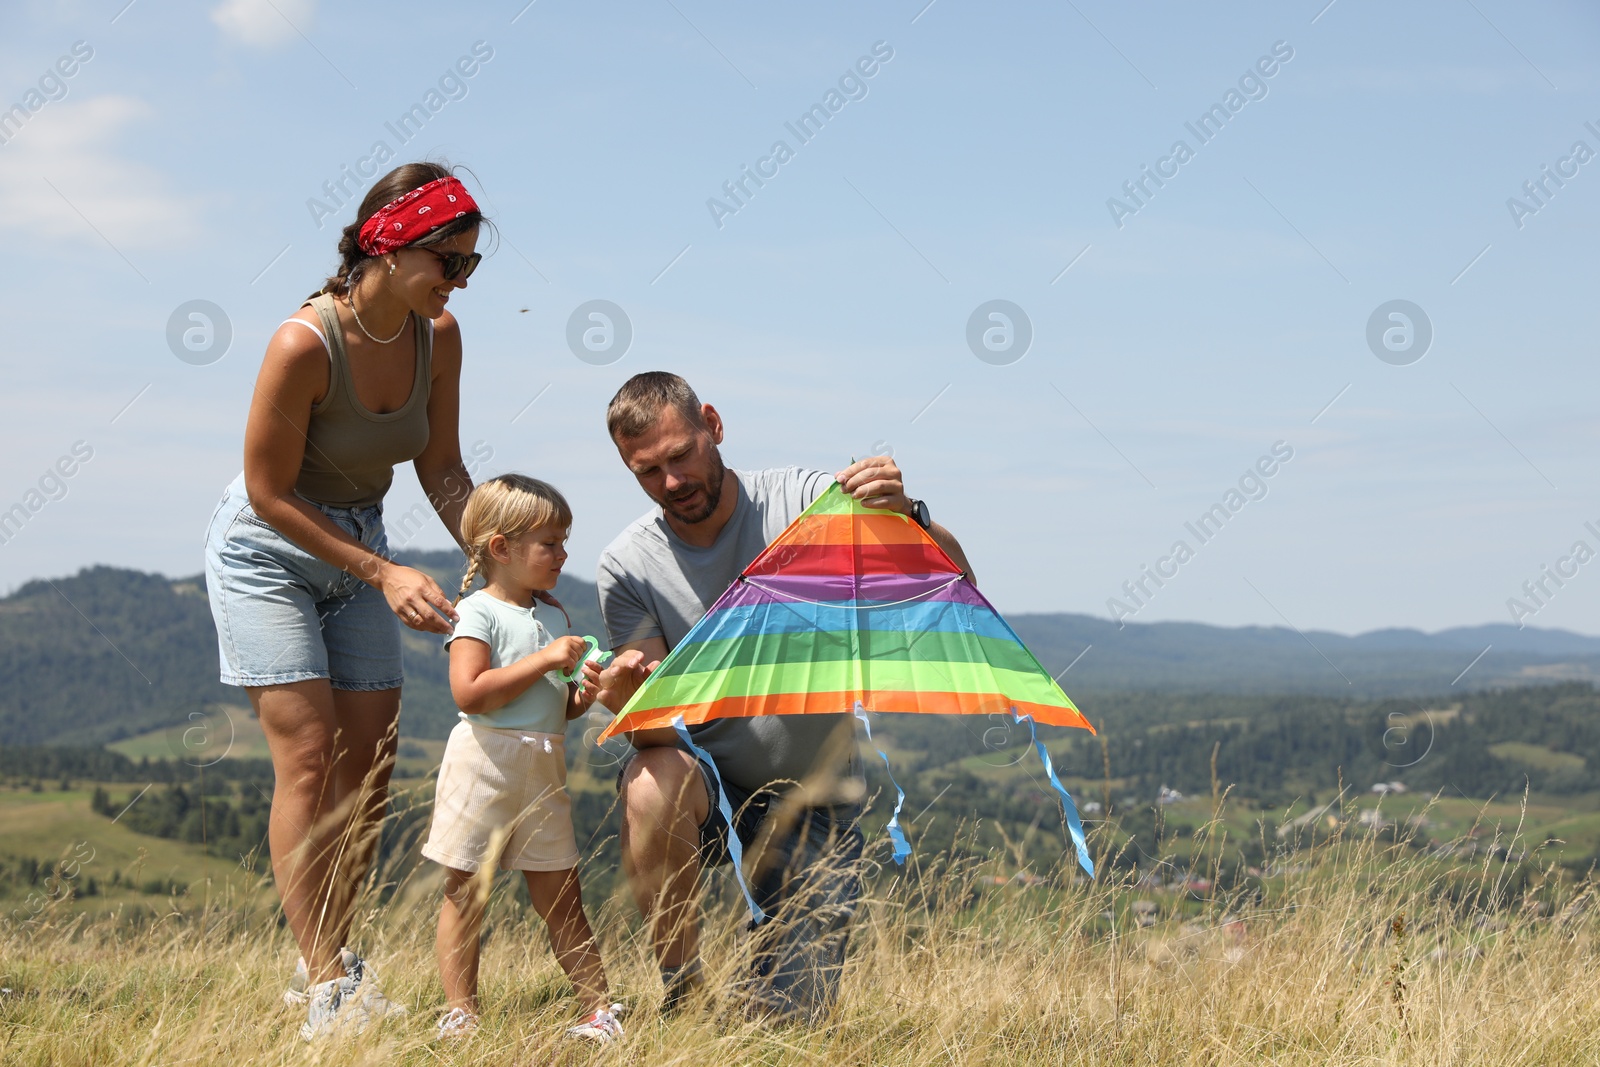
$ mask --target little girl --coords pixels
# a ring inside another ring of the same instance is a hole
[[[439,1022],[440,1038],[464,1037],[477,1029],[480,926],[492,874],[476,875],[484,864],[523,872],[534,908],[545,922],[557,961],[573,983],[589,1015],[567,1032],[606,1043],[621,1036],[596,944],[582,905],[576,869],[578,855],[566,788],[565,723],[586,711],[596,697],[597,669],[586,663],[582,683],[561,683],[556,673],[572,674],[586,647],[581,636],[553,636],[536,614],[536,599],[561,608],[550,594],[567,556],[564,546],[573,516],[565,499],[550,484],[510,473],[479,484],[467,498],[460,529],[470,558],[462,595],[481,572],[486,587],[457,601],[458,620],[448,640],[451,690],[462,720],[450,734],[440,769],[430,834],[421,854],[447,868],[436,950],[449,1011]]]

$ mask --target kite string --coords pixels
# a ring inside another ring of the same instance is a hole
[[[755,901],[743,874],[743,847],[737,831],[733,813],[719,772],[713,759],[708,752],[694,743],[685,725],[682,714],[673,718],[672,724],[679,737],[696,758],[710,768],[717,788],[717,802],[727,830],[727,848],[735,879],[747,903],[753,924],[759,925],[768,917]]]
[[[1074,801],[1057,776],[1050,756],[1043,742],[1038,739],[1034,721],[1031,715],[1024,715],[1013,709],[1014,720],[1018,722],[1026,721],[1029,726],[1031,739],[1044,766],[1049,782],[1063,798],[1063,805],[1070,835],[1075,848],[1080,866],[1093,878],[1094,866],[1088,852],[1084,830]]]
[[[897,799],[892,816],[887,825],[886,829],[893,842],[893,860],[898,865],[902,865],[911,852],[911,848],[899,823],[899,818],[905,799],[905,793],[894,778],[888,757],[885,751],[873,741],[870,721],[863,705],[858,701],[853,712],[863,724],[867,740],[874,748],[883,761],[891,783],[897,792]]]
[[[902,600],[891,602],[873,602],[868,604],[855,606],[849,610],[865,611],[897,606],[925,599],[955,584],[966,576],[959,572],[949,580],[931,589]],[[756,580],[747,576],[741,576],[741,580],[772,596],[794,602],[822,607],[839,608],[843,607],[840,601],[823,601],[811,600],[767,587]]]

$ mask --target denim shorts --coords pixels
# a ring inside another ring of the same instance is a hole
[[[211,520],[205,549],[207,590],[218,635],[222,683],[244,687],[258,687],[327,678],[335,690],[377,691],[399,688],[402,681],[400,624],[380,590],[305,551],[256,514],[248,502],[242,473],[226,490]],[[380,506],[344,508],[315,504],[338,527],[381,556],[389,556]]]
[[[770,790],[752,793],[724,780],[721,795],[728,799],[748,869],[755,862],[749,890],[769,919],[753,928],[751,970],[740,986],[751,1005],[762,1013],[797,1022],[820,1023],[837,1000],[850,931],[862,893],[861,871],[864,840],[859,824],[863,809],[854,803],[800,809],[786,830],[765,843],[765,854],[756,858],[751,851],[761,839],[763,826],[781,798]],[[720,813],[718,783],[703,762],[696,760],[708,795],[708,815],[699,828],[701,867],[712,868],[728,862],[728,825]],[[632,753],[619,767],[618,788],[633,757]]]

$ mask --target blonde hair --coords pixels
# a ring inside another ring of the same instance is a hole
[[[509,473],[488,480],[475,487],[467,499],[461,518],[461,532],[468,559],[468,567],[454,604],[466,595],[476,577],[488,568],[488,542],[497,534],[513,538],[534,529],[549,525],[570,527],[573,518],[570,506],[561,493],[548,483],[521,474]]]

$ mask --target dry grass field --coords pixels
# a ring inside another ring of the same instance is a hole
[[[204,905],[196,888],[152,912],[74,910],[64,901],[8,924],[0,943],[0,1060],[9,1065],[278,1063],[397,1064],[1123,1064],[1593,1064],[1600,1056],[1600,919],[1589,884],[1539,867],[1537,853],[1517,863],[1479,853],[1474,861],[1340,834],[1292,856],[1247,891],[1211,894],[1142,888],[1106,869],[1095,883],[1001,879],[1005,857],[956,864],[926,857],[908,873],[874,871],[870,900],[856,929],[840,1004],[826,1025],[812,1028],[747,1021],[724,994],[668,1019],[657,1012],[659,985],[631,908],[619,899],[592,904],[616,994],[629,1005],[627,1041],[608,1050],[572,1042],[560,1033],[575,1011],[536,920],[516,907],[503,875],[493,904],[484,964],[484,1029],[465,1043],[442,1046],[430,1040],[442,1001],[431,950],[436,890],[426,865],[363,906],[352,941],[371,959],[387,992],[412,1012],[358,1037],[306,1046],[295,1034],[305,1015],[278,1003],[296,952],[268,906],[222,891]],[[739,914],[724,884],[708,905],[706,961],[715,978],[732,980],[744,944]]]

